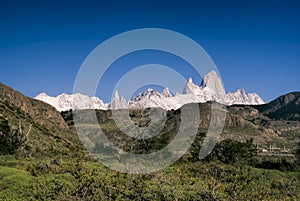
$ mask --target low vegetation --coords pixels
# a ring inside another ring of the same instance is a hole
[[[16,107],[7,102],[0,101],[0,138],[1,142],[0,153],[0,200],[89,200],[173,200],[300,200],[300,179],[299,175],[300,145],[294,153],[297,157],[287,158],[280,156],[276,157],[260,156],[252,138],[245,141],[239,141],[228,139],[219,142],[211,153],[203,160],[199,160],[198,156],[207,127],[203,126],[199,128],[198,133],[189,150],[181,159],[171,166],[154,173],[138,175],[126,174],[111,170],[89,157],[82,147],[78,138],[72,131],[74,127],[72,113],[66,112],[62,114],[71,128],[66,130],[49,128],[37,123],[28,115]],[[148,140],[133,140],[129,137],[122,134],[110,118],[110,111],[96,111],[99,123],[106,135],[116,146],[133,153],[149,153],[165,147],[172,139],[176,133],[180,119],[180,111],[170,111],[167,115],[167,123],[160,134]],[[132,111],[131,118],[138,126],[145,126],[149,120],[141,111]],[[104,147],[99,144],[94,148],[102,153]],[[247,134],[251,132],[252,128],[247,130]],[[96,125],[86,125],[92,128]]]
[[[234,154],[222,153],[221,150],[226,150],[227,143],[236,143],[234,142],[228,142],[222,145],[220,144],[214,154],[205,161],[194,160],[189,156],[184,157],[176,163],[169,167],[153,174],[137,175],[126,174],[113,171],[91,160],[60,158],[26,159],[16,160],[14,156],[10,155],[2,155],[0,158],[0,199],[3,200],[299,200],[299,173],[295,170],[276,170],[263,167],[257,168],[249,165],[253,159],[245,158],[247,151],[240,155],[235,152],[238,150],[232,150]],[[248,151],[249,145],[244,144],[245,148],[241,148]],[[231,161],[234,157],[235,161]]]

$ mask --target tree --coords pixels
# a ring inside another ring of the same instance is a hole
[[[14,154],[23,147],[27,139],[27,136],[31,129],[31,124],[27,133],[25,135],[22,130],[21,124],[19,124],[19,129],[12,129],[10,126],[8,121],[5,117],[1,116],[0,117],[0,153],[6,154],[10,154],[10,155]]]
[[[235,141],[228,139],[227,139],[217,144],[210,157],[211,159],[216,158],[222,162],[227,164],[244,163],[248,163],[252,162],[253,157],[257,154],[257,150],[254,144],[253,143],[253,139],[250,139],[245,142],[241,142]]]

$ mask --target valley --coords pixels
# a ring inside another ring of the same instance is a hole
[[[299,121],[294,119],[298,111],[285,109],[285,113],[280,120],[273,119],[270,113],[264,113],[265,109],[260,109],[268,106],[235,105],[227,106],[225,126],[216,146],[206,158],[200,160],[198,156],[210,122],[210,112],[211,102],[197,103],[200,113],[198,132],[189,149],[179,160],[172,165],[155,173],[136,175],[122,173],[109,169],[93,159],[78,137],[76,130],[81,127],[88,128],[86,135],[91,140],[96,134],[95,130],[100,126],[109,140],[117,147],[128,152],[141,154],[154,152],[163,148],[170,142],[176,134],[181,120],[181,108],[167,111],[167,117],[165,125],[159,135],[149,139],[136,140],[122,133],[116,125],[112,117],[112,110],[94,110],[90,109],[59,112],[53,107],[43,102],[27,97],[5,85],[0,84],[0,133],[1,137],[0,162],[0,200],[158,200],[295,200],[299,199],[300,182],[299,177]],[[132,108],[129,112],[131,120],[140,127],[146,127],[150,122],[149,113],[162,111],[161,107],[152,109],[146,108],[141,110]],[[96,146],[92,145],[88,148],[95,153],[101,153],[100,157],[119,154],[99,142]],[[89,113],[95,113],[99,124],[91,124],[87,118],[85,124],[74,126],[74,115],[82,115],[85,119]],[[284,103],[284,107],[296,109],[299,96],[293,95],[296,97]]]

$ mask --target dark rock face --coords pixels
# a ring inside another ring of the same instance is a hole
[[[29,114],[35,121],[41,124],[51,128],[55,127],[64,128],[68,128],[68,127],[61,115],[55,108],[41,101],[35,100],[26,96],[19,92],[14,90],[11,88],[1,83],[0,84],[0,98],[5,101],[7,101],[15,105],[25,112]]]

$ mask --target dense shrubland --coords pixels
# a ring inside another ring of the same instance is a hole
[[[9,116],[10,112],[15,117],[21,115],[19,119],[29,118],[27,122],[12,121],[4,117],[0,117],[0,134],[1,138],[0,157],[0,200],[113,200],[230,200],[299,200],[300,189],[299,166],[299,158],[300,152],[298,148],[298,159],[289,160],[284,158],[277,158],[273,159],[259,156],[256,147],[251,139],[244,142],[227,139],[219,142],[211,153],[203,160],[199,160],[198,156],[205,133],[205,128],[200,128],[196,137],[190,149],[181,159],[171,166],[155,173],[142,175],[131,175],[110,170],[86,155],[76,137],[71,131],[53,130],[35,123],[27,116],[17,109],[13,107],[9,109],[5,108],[5,115]],[[154,138],[147,140],[135,141],[119,133],[113,122],[101,110],[97,114],[100,119],[100,125],[106,133],[107,137],[117,146],[127,151],[135,153],[145,153],[159,150],[168,144],[176,132],[179,121],[177,111],[170,112],[167,117],[168,122],[162,133]],[[139,124],[147,123],[148,119],[142,113],[134,111],[130,117]],[[72,113],[63,113],[68,124],[72,128]],[[95,148],[100,152],[109,151],[100,145]],[[0,108],[9,106],[5,104]]]
[[[291,169],[278,171],[273,168],[265,167],[265,163],[259,163],[255,150],[251,140],[244,143],[227,140],[218,144],[210,155],[204,160],[199,160],[193,156],[192,151],[170,167],[155,173],[142,175],[132,175],[113,171],[92,160],[80,158],[75,159],[62,157],[46,158],[33,158],[15,159],[14,155],[0,155],[0,200],[7,200],[295,200],[299,199],[299,173],[296,169],[296,165],[291,163],[295,167]],[[261,164],[261,168],[254,167]]]

